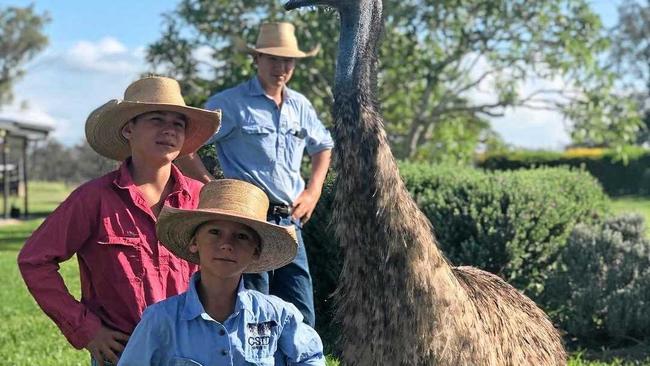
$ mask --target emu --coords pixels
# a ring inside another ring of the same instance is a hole
[[[430,223],[411,198],[401,179],[384,130],[377,97],[377,50],[383,25],[381,0],[289,0],[284,7],[289,10],[306,6],[325,6],[336,9],[340,15],[340,33],[334,92],[333,116],[334,120],[336,189],[332,219],[336,237],[342,247],[344,261],[337,291],[337,318],[341,325],[341,362],[347,366],[383,365],[394,366],[423,365],[566,365],[566,356],[560,335],[546,315],[535,303],[498,277],[474,267],[452,267],[437,247]]]

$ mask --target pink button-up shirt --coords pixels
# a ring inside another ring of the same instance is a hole
[[[117,170],[80,186],[51,214],[26,242],[18,257],[18,265],[29,290],[45,313],[54,321],[71,344],[77,348],[84,348],[98,331],[101,324],[128,334],[132,332],[147,306],[185,291],[196,266],[176,257],[158,242],[155,229],[156,218],[134,183],[127,167],[128,160]],[[173,190],[163,203],[176,208],[193,209],[197,207],[202,183],[184,176],[172,165]],[[68,291],[59,272],[59,263],[70,258],[77,253],[81,283],[81,301],[77,301]]]

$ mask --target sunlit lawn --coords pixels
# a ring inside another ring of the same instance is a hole
[[[16,224],[0,226],[0,298],[0,333],[0,365],[89,365],[87,353],[78,351],[69,345],[52,321],[42,313],[27,290],[20,276],[16,263],[16,256],[24,241],[43,220],[43,218],[37,218]],[[34,182],[30,187],[29,195],[30,201],[30,212],[42,215],[53,210],[67,195],[71,189],[62,184]],[[79,298],[79,280],[76,259],[62,264],[61,272],[70,290],[75,296]],[[22,200],[17,205],[22,208]],[[0,197],[0,208],[3,201]]]
[[[27,291],[16,266],[16,256],[24,241],[41,222],[41,217],[16,224],[0,226],[0,302],[0,364],[21,366],[42,365],[89,365],[89,358],[86,352],[76,350],[70,346],[50,319],[43,314]],[[30,188],[30,212],[39,213],[50,212],[59,202],[65,198],[71,189],[62,184],[35,182]],[[573,354],[568,366],[650,366],[650,362],[633,361],[625,362],[621,361],[626,353],[597,352]],[[615,211],[637,211],[645,215],[650,221],[650,200],[637,198],[625,198],[612,201]],[[77,297],[79,296],[79,284],[77,264],[75,258],[61,265],[61,272],[71,292]],[[339,365],[336,360],[328,357],[328,366]],[[606,359],[611,361],[586,361]],[[0,208],[3,201],[0,197]]]
[[[611,205],[615,213],[632,212],[637,213],[642,215],[645,217],[646,227],[646,233],[650,234],[650,198],[646,197],[625,197],[621,198],[613,199]]]

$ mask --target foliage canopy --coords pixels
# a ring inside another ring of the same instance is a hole
[[[32,5],[24,8],[18,7],[0,7],[0,105],[10,102],[12,98],[12,84],[24,74],[23,66],[47,45],[48,39],[43,33],[43,28],[50,20],[48,14],[36,14]]]
[[[609,43],[599,18],[590,8],[587,0],[470,0],[461,2],[449,0],[385,0],[384,4],[385,24],[384,38],[379,53],[379,96],[394,151],[399,158],[436,159],[452,139],[473,147],[490,137],[485,118],[503,115],[507,107],[522,106],[536,109],[561,111],[574,122],[574,137],[579,140],[604,141],[614,145],[632,139],[638,128],[639,120],[633,103],[613,92],[614,75],[601,66],[600,54],[608,49]],[[248,44],[254,43],[258,26],[262,20],[285,20],[295,23],[302,47],[308,48],[320,42],[323,50],[317,57],[299,62],[291,86],[305,94],[313,103],[323,121],[328,124],[337,44],[338,20],[325,9],[285,12],[278,1],[244,0],[182,0],[175,10],[165,15],[165,29],[159,40],[149,46],[147,58],[156,71],[180,79],[191,104],[199,105],[212,93],[235,85],[255,73],[246,55],[236,47],[238,37]],[[542,79],[553,80],[552,87],[527,91],[524,82]],[[458,132],[450,140],[449,131]]]

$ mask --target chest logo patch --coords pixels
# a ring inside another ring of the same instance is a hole
[[[254,348],[261,348],[269,346],[271,338],[272,329],[278,325],[275,321],[267,321],[269,322],[255,323],[247,323],[247,334],[248,332],[247,341],[248,345]]]

